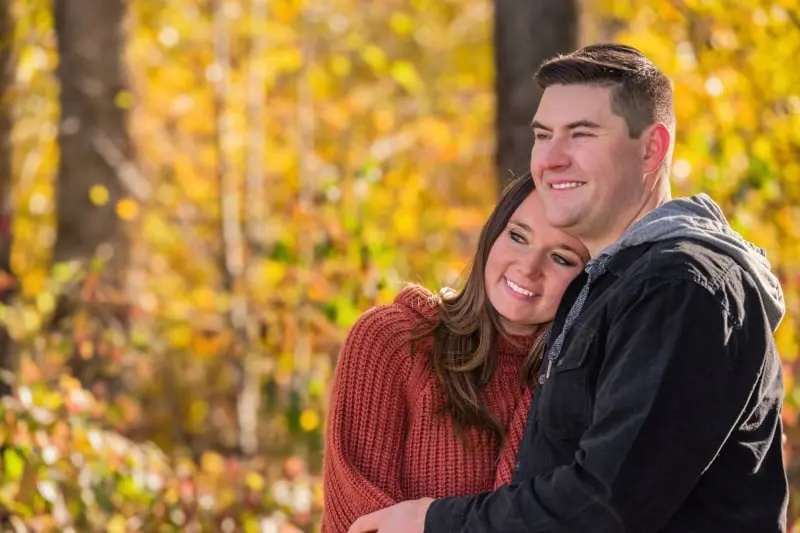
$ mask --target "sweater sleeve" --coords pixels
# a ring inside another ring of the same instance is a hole
[[[322,524],[322,533],[344,533],[355,520],[361,516],[403,500],[400,478],[407,417],[406,389],[411,370],[409,334],[414,325],[407,310],[396,304],[374,308],[363,315],[351,329],[338,360],[332,391],[326,431],[323,473],[324,506]]]
[[[533,388],[526,387],[515,409],[508,427],[506,438],[506,442],[503,448],[500,452],[495,478],[494,487],[495,489],[503,485],[511,483],[516,467],[516,463],[520,445],[523,436],[532,399]]]

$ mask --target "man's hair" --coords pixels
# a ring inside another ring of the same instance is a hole
[[[638,138],[647,127],[659,121],[673,131],[675,121],[672,88],[670,81],[647,57],[633,47],[620,44],[595,44],[577,50],[571,53],[550,59],[541,66],[534,77],[542,89],[555,85],[592,85],[611,87],[611,110],[626,120],[631,138]]]

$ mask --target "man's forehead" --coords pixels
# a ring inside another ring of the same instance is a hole
[[[610,88],[590,85],[554,85],[545,89],[533,120],[550,126],[549,122],[553,122],[552,126],[556,126],[582,120],[591,120],[596,121],[609,118],[613,115],[610,104]]]

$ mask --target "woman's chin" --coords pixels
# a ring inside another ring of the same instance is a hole
[[[541,327],[542,323],[548,321],[540,321],[535,318],[531,319],[521,319],[511,320],[506,317],[501,315],[502,317],[503,330],[506,335],[517,336],[522,336],[531,335],[537,332]]]

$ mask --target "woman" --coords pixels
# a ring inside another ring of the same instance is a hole
[[[566,286],[581,270],[590,255],[581,242],[548,225],[530,176],[511,182],[483,229],[467,280],[460,292],[443,292],[437,296],[416,285],[403,290],[391,305],[376,307],[365,313],[351,329],[338,361],[326,431],[323,533],[343,533],[358,517],[402,500],[480,493],[510,480],[531,397],[531,389],[542,353],[541,337],[548,329]]]

